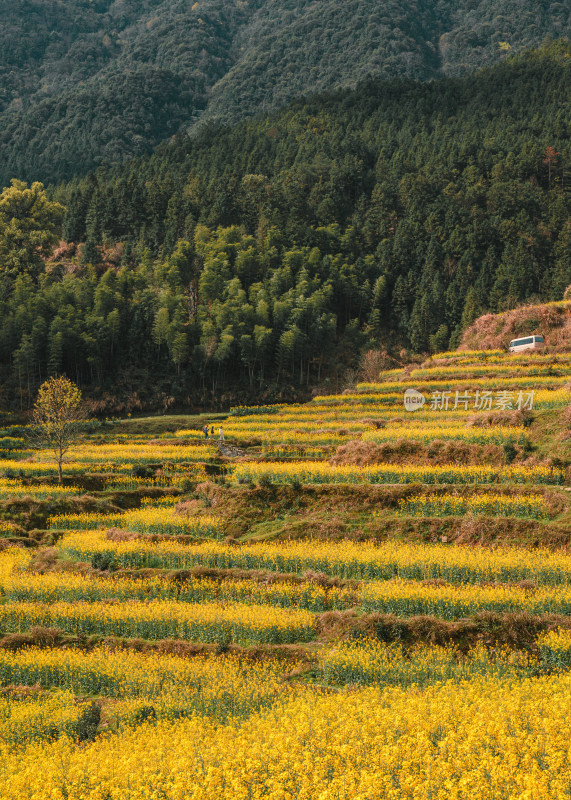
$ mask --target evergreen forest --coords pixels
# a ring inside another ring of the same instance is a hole
[[[0,52],[0,185],[16,178],[46,182],[68,179],[103,164],[142,155],[167,138],[214,120],[228,123],[282,106],[299,96],[346,87],[352,88],[367,78],[431,80],[439,77],[465,75],[526,48],[539,46],[547,36],[555,39],[571,36],[571,11],[568,3],[555,0],[395,0],[239,0],[0,0],[4,46]]]
[[[194,134],[171,137],[150,156],[96,169],[83,177],[46,187],[16,181],[0,195],[0,369],[6,404],[27,408],[39,383],[49,375],[65,373],[110,410],[275,401],[308,396],[314,387],[338,389],[368,350],[385,350],[397,363],[407,352],[436,352],[457,346],[462,330],[484,311],[502,311],[522,302],[560,300],[571,281],[570,44],[561,39],[466,76],[429,81],[369,79],[352,88],[299,99],[280,110],[231,125],[210,122]]]

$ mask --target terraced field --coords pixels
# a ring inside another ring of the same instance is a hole
[[[27,449],[24,430],[6,427],[0,471],[0,797],[15,800],[116,800],[254,798],[310,800],[560,798],[571,795],[571,759],[568,741],[571,699],[571,487],[571,354],[508,356],[501,351],[442,353],[421,366],[381,374],[378,383],[360,384],[339,395],[319,396],[305,405],[233,409],[223,424],[225,442],[201,433],[207,418],[159,421],[115,421],[92,426],[84,441],[70,452],[63,488],[56,485],[57,467],[46,454]],[[402,400],[407,389],[425,398],[417,411],[407,411]]]

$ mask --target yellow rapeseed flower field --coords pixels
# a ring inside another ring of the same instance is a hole
[[[2,745],[0,755],[0,795],[7,800],[96,800],[138,800],[167,797],[171,800],[212,800],[258,798],[277,800],[388,800],[496,800],[501,797],[523,800],[564,800],[571,778],[568,732],[571,710],[571,676],[528,680],[474,680],[459,684],[447,683],[419,691],[369,688],[320,696],[308,690],[296,698],[259,712],[244,722],[220,724],[196,716],[176,721],[150,721],[118,735],[110,734],[81,747],[65,736],[51,744],[39,743],[14,750]]]
[[[401,514],[408,516],[461,515],[465,514],[511,516],[535,518],[540,518],[548,516],[548,511],[544,496],[536,494],[525,494],[521,493],[510,495],[488,493],[463,496],[449,494],[437,496],[423,493],[399,501],[399,510]]]
[[[64,471],[66,487],[54,486],[58,468],[49,452],[25,450],[25,439],[3,436],[0,481],[0,800],[517,800],[562,800],[570,796],[571,636],[571,554],[547,548],[554,535],[563,543],[568,512],[565,461],[537,446],[539,431],[552,412],[554,436],[570,402],[571,354],[525,353],[514,355],[498,350],[439,353],[417,366],[387,370],[341,394],[319,395],[307,403],[235,407],[222,425],[229,447],[201,430],[205,416],[157,426],[158,439],[141,432],[153,429],[147,419],[130,428],[113,420],[68,451]],[[312,512],[312,496],[323,517],[339,515],[340,531],[354,540],[323,541],[328,530]],[[424,406],[411,415],[402,403],[406,388],[423,392]],[[514,533],[536,549],[500,546]],[[510,413],[532,402],[531,414]],[[493,547],[462,544],[479,540]]]
[[[156,506],[144,505],[140,508],[117,515],[93,514],[72,514],[56,515],[50,518],[49,523],[51,528],[59,530],[86,530],[104,527],[115,527],[124,528],[141,534],[184,535],[216,537],[222,534],[222,520],[218,517],[207,515],[193,517],[176,513],[176,509],[170,507],[171,500],[168,505],[162,505]]]
[[[532,551],[513,547],[479,548],[452,547],[442,544],[404,543],[391,540],[378,544],[350,541],[334,542],[305,540],[288,542],[247,544],[237,547],[211,541],[191,546],[175,542],[148,543],[144,541],[111,542],[100,532],[72,532],[64,536],[56,546],[64,555],[86,561],[94,554],[104,553],[118,564],[128,568],[161,567],[172,569],[189,569],[195,566],[222,568],[256,569],[300,573],[311,570],[348,579],[385,580],[397,577],[407,579],[424,580],[437,578],[460,584],[493,581],[501,582],[531,580],[550,586],[571,583],[571,555],[564,552],[541,550]]]
[[[102,647],[89,652],[66,649],[62,650],[30,648],[17,652],[0,650],[0,681],[7,685],[36,687],[79,695],[101,696],[124,701],[135,700],[157,707],[157,701],[164,703],[164,716],[171,715],[176,702],[185,715],[200,713],[219,719],[247,715],[272,701],[279,695],[291,691],[281,679],[283,668],[276,660],[251,661],[231,655],[211,656],[197,656],[191,659],[168,654],[142,653],[123,650],[113,650]],[[131,716],[135,708],[127,709],[127,716]]]
[[[53,603],[16,602],[0,605],[0,629],[9,632],[19,633],[38,626],[57,629],[69,634],[93,634],[155,640],[170,638],[190,641],[224,643],[233,642],[240,644],[269,643],[274,644],[310,640],[314,635],[314,616],[303,609],[292,609],[242,603],[222,602],[185,603],[172,600],[153,600],[146,602],[130,600],[123,603],[77,601],[73,602],[57,601]]]
[[[238,480],[259,481],[263,478],[280,483],[296,481],[303,483],[366,483],[381,484],[418,483],[481,484],[504,483],[557,485],[564,482],[564,476],[561,470],[545,466],[516,466],[496,467],[484,465],[459,466],[447,465],[405,465],[379,464],[363,467],[352,465],[332,465],[324,462],[296,461],[291,463],[275,462],[252,462],[241,462],[233,468],[233,475]]]

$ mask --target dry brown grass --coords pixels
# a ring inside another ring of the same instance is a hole
[[[160,575],[173,582],[183,584],[189,581],[214,580],[221,582],[236,580],[246,580],[267,585],[283,583],[304,584],[313,584],[327,589],[335,587],[348,587],[356,589],[360,585],[359,581],[342,579],[337,577],[331,577],[323,573],[307,570],[302,574],[273,572],[266,570],[249,570],[237,568],[211,568],[198,566],[188,570],[174,570],[166,572],[159,570],[146,570],[145,578],[150,577],[149,573]],[[138,577],[139,570],[120,570],[113,574],[119,577],[125,576]]]
[[[193,516],[204,512],[204,502],[198,499],[193,499],[189,500],[185,500],[178,503],[174,506],[174,513],[181,516]]]
[[[491,411],[472,415],[468,418],[467,425],[473,427],[482,427],[498,425],[515,426],[520,426],[530,421],[531,415],[529,411],[515,410],[508,410],[504,411]]]
[[[480,317],[464,331],[459,349],[500,349],[508,346],[511,339],[521,336],[540,334],[545,337],[546,346],[551,353],[571,350],[571,303],[566,306],[532,305],[519,307],[501,314],[487,314]]]
[[[224,504],[225,496],[225,492],[223,487],[210,481],[206,481],[197,485],[195,491],[195,495],[206,503],[210,507],[216,507]],[[183,505],[180,503],[179,507]]]
[[[430,616],[417,616],[401,618],[391,614],[359,614],[354,608],[347,611],[330,611],[319,615],[316,620],[316,639],[323,643],[365,636],[389,643],[397,641],[408,647],[416,644],[455,645],[461,651],[466,651],[478,644],[494,647],[500,646],[535,651],[537,638],[540,633],[560,628],[571,629],[571,617],[556,614],[534,615],[526,612],[512,613],[480,612],[472,617],[449,621]],[[255,661],[269,659],[295,663],[297,668],[285,677],[294,678],[306,671],[301,667],[315,662],[316,656],[313,644],[263,645],[247,647],[231,644],[224,646],[213,643],[195,643],[170,639],[154,641],[94,636],[69,636],[56,629],[36,627],[25,633],[13,633],[0,637],[0,649],[15,651],[31,647],[50,648],[73,648],[86,652],[102,646],[112,650],[128,650],[143,653],[159,653],[191,658],[198,656],[231,654]]]
[[[533,548],[542,544],[547,547],[567,547],[571,540],[571,529],[566,530],[563,522],[491,517],[466,518],[460,517],[402,518],[390,514],[398,507],[399,501],[421,491],[440,494],[443,487],[414,484],[382,485],[305,485],[300,488],[278,484],[267,487],[255,486],[215,486],[220,493],[216,513],[224,517],[228,541],[238,546],[239,541],[286,540],[312,539],[338,541],[343,539],[385,541],[389,539],[412,541],[440,541],[444,534],[451,541],[459,540],[481,544],[504,543]],[[542,490],[555,513],[561,506],[561,498],[567,496],[556,490]],[[510,494],[512,490],[507,486],[493,485],[490,491]],[[191,542],[192,538],[178,538],[166,535],[162,540]],[[457,487],[453,490],[459,493],[473,493],[474,487]],[[146,541],[161,541],[158,536],[146,537]],[[389,513],[372,516],[374,512],[383,510]]]
[[[47,696],[49,691],[41,688],[39,684],[29,686],[9,684],[7,686],[0,688],[0,696],[8,699],[12,701],[16,701],[32,699]]]
[[[105,530],[105,535],[108,540],[112,542],[124,542],[133,541],[139,538],[139,534],[137,533],[113,527]]]
[[[394,615],[377,613],[361,615],[352,610],[327,612],[319,616],[318,635],[320,641],[327,642],[363,636],[375,637],[384,642],[400,642],[405,645],[426,644],[446,645],[453,644],[463,652],[479,644],[496,647],[503,646],[515,649],[537,650],[536,639],[541,632],[562,628],[571,629],[571,617],[556,614],[534,615],[526,612],[512,613],[480,612],[472,617],[450,621],[430,616],[419,616],[400,618]]]
[[[67,572],[84,574],[91,572],[91,567],[87,562],[74,561],[63,558],[60,551],[52,547],[41,547],[35,550],[27,567],[26,571],[44,574],[48,572],[66,573]]]
[[[293,644],[275,645],[262,645],[247,647],[231,644],[223,647],[214,643],[193,643],[185,641],[168,639],[155,641],[148,641],[141,639],[123,639],[118,637],[84,636],[69,636],[56,629],[36,627],[25,633],[14,633],[0,636],[0,649],[16,651],[32,647],[45,648],[75,648],[87,653],[98,647],[104,647],[110,650],[126,650],[143,653],[151,653],[168,654],[186,658],[208,655],[220,655],[229,654],[253,661],[270,660],[282,660],[300,665],[303,663],[310,664],[316,657],[302,645]]]
[[[349,465],[366,466],[384,463],[404,465],[411,464],[431,463],[436,465],[457,464],[471,465],[476,464],[501,465],[504,461],[503,449],[496,445],[482,445],[450,440],[434,440],[427,445],[406,439],[377,444],[360,440],[353,440],[339,446],[330,460],[331,465]]]
[[[28,496],[10,497],[0,501],[0,509],[2,517],[15,525],[16,535],[27,536],[26,531],[39,530],[46,531],[50,517],[56,514],[73,513],[119,513],[122,509],[112,503],[112,498],[99,498],[88,494],[73,497],[36,499]],[[140,496],[135,502],[140,503]]]
[[[0,638],[0,648],[15,651],[33,646],[45,648],[49,648],[57,646],[61,643],[63,636],[60,630],[50,628],[40,627],[32,627],[27,633],[14,633],[8,634]]]
[[[411,542],[446,542],[451,545],[501,546],[515,546],[531,550],[539,548],[568,549],[571,544],[571,527],[568,523],[503,517],[488,517],[467,516],[463,517],[437,517],[411,518],[377,517],[361,528],[349,531],[344,538],[356,541],[366,541],[383,542],[391,540]]]

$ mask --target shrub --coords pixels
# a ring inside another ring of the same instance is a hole
[[[117,564],[114,557],[111,553],[101,552],[95,552],[91,557],[91,564],[94,569],[102,571],[111,571],[117,568]]]
[[[155,469],[148,465],[138,465],[133,467],[132,474],[137,478],[149,479],[154,477]]]
[[[96,737],[101,718],[101,706],[96,702],[91,702],[83,708],[77,723],[77,737],[79,742],[86,742],[93,741]]]
[[[518,452],[513,442],[510,441],[503,444],[504,455],[506,464],[510,464],[514,461],[516,457]]]

